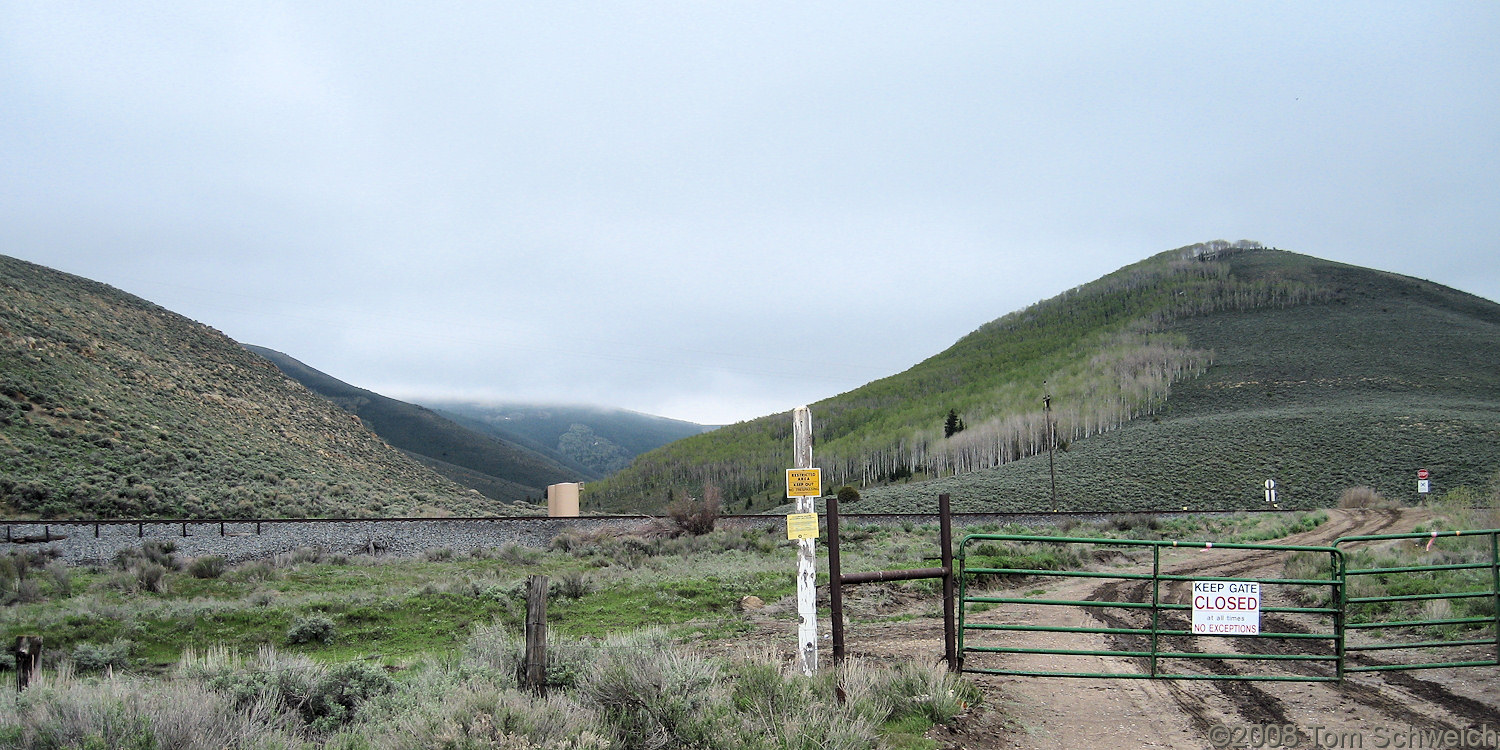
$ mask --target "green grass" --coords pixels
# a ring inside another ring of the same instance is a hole
[[[204,649],[220,642],[250,649],[264,644],[329,662],[376,656],[396,664],[451,649],[476,627],[494,625],[519,629],[524,618],[523,582],[532,574],[548,575],[557,589],[569,577],[577,582],[577,598],[556,593],[548,599],[549,629],[562,636],[598,637],[622,630],[661,625],[681,637],[727,638],[749,631],[749,619],[737,609],[742,597],[754,595],[767,603],[788,602],[795,592],[795,547],[775,531],[717,531],[705,536],[650,540],[608,537],[545,551],[502,550],[446,559],[383,559],[321,555],[306,551],[234,567],[218,578],[200,579],[178,569],[167,573],[164,593],[137,590],[132,571],[75,569],[68,572],[67,596],[49,573],[32,570],[39,600],[0,608],[0,639],[24,633],[44,633],[50,650],[65,654],[81,643],[130,642],[132,662],[141,669],[158,669],[175,662],[186,648]],[[937,552],[937,529],[927,525],[911,527],[850,526],[842,541],[845,572],[927,567]],[[847,589],[850,617],[862,621],[897,621],[931,615],[935,582],[910,581]],[[973,551],[969,564],[1052,569],[1088,564],[1072,547],[984,543]],[[1285,522],[1272,516],[1247,515],[1233,519],[1206,517],[1171,522],[1172,532],[1188,538]],[[320,614],[334,621],[336,636],[331,643],[288,644],[287,632],[298,619]],[[1027,532],[1143,535],[1147,529],[1047,526]],[[819,584],[827,584],[827,545],[819,545]],[[16,587],[16,580],[0,578],[0,587]]]
[[[120,688],[137,697],[110,708],[114,693],[100,696],[60,673],[57,690],[32,695],[89,702],[70,716],[130,714],[141,701],[154,706],[166,684],[180,684],[186,668],[211,690],[249,690],[268,680],[295,697],[311,690],[330,690],[323,675],[349,666],[387,664],[398,674],[400,700],[362,719],[367,728],[389,721],[417,722],[436,739],[453,733],[448,720],[397,719],[412,711],[452,713],[469,732],[482,715],[499,718],[495,704],[469,704],[476,679],[513,678],[523,615],[522,584],[530,574],[546,574],[556,584],[548,605],[549,640],[560,650],[555,665],[567,679],[607,679],[585,697],[608,725],[617,727],[658,720],[602,693],[644,679],[634,690],[660,684],[639,670],[661,669],[669,683],[679,666],[630,663],[628,654],[610,645],[631,632],[652,631],[663,644],[644,650],[652,658],[685,651],[676,644],[731,640],[756,628],[736,604],[747,594],[786,607],[794,592],[795,547],[774,531],[726,531],[675,539],[602,538],[543,551],[495,550],[471,557],[432,555],[419,559],[324,558],[309,549],[231,568],[218,578],[200,579],[175,568],[165,575],[165,590],[156,593],[138,588],[134,570],[76,570],[67,581],[34,591],[39,599],[0,609],[0,637],[41,632],[47,640],[47,666],[96,663],[123,648]],[[834,699],[838,680],[830,670],[810,679],[785,673],[786,665],[758,667],[696,663],[712,683],[688,682],[705,697],[661,695],[664,717],[696,700],[741,693],[736,709],[714,701],[682,714],[695,718],[673,730],[724,738],[742,731],[769,731],[769,748],[812,748],[837,735],[837,747],[867,747],[876,735],[889,747],[930,747],[920,734],[978,699],[977,690],[926,669],[901,664],[849,684],[850,707]],[[909,564],[936,541],[934,529],[909,530],[852,528],[845,560],[870,570]],[[320,727],[296,729],[335,748],[385,747],[338,731],[345,714],[307,714],[307,705],[286,699]],[[884,590],[911,589],[911,599],[887,618],[901,620],[932,615],[935,593],[918,585],[892,584]],[[333,639],[292,643],[288,637],[295,624],[322,617],[333,623]],[[802,706],[827,727],[803,730],[776,717],[790,706]],[[614,677],[592,673],[596,662],[625,658]],[[425,706],[435,688],[453,694],[449,702]],[[212,709],[223,723],[222,706],[203,696],[189,699]],[[22,703],[26,727],[49,719],[27,713]],[[471,659],[486,652],[484,677]],[[179,675],[176,683],[151,679],[166,673]],[[857,609],[864,595],[854,590],[849,599]],[[600,550],[639,553],[614,557]],[[397,700],[373,697],[371,706]]]

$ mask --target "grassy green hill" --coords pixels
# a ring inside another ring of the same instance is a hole
[[[448,481],[380,440],[355,418],[283,376],[273,365],[216,331],[112,287],[0,255],[0,514],[51,517],[227,517],[383,515],[520,512]]]
[[[585,474],[585,478],[598,479],[625,468],[638,455],[683,438],[704,433],[713,427],[625,410],[586,406],[518,404],[510,403],[491,404],[457,401],[430,401],[426,405],[459,423],[481,432],[531,448]]]
[[[582,479],[578,472],[534,451],[493,436],[476,432],[426,408],[386,397],[341,381],[278,351],[247,345],[248,349],[270,361],[289,377],[359,418],[382,439],[459,484],[478,490],[492,499],[510,502],[542,499],[549,484]]]
[[[1500,462],[1500,305],[1428,282],[1241,243],[1211,243],[1164,253],[985,325],[939,354],[902,373],[812,405],[817,457],[830,489],[846,483],[862,488],[864,510],[926,507],[938,492],[950,492],[963,509],[1031,509],[1052,507],[1041,399],[1047,380],[1062,451],[1057,454],[1059,505],[1071,509],[1116,508],[1241,507],[1262,502],[1261,482],[1275,477],[1286,505],[1328,505],[1348,486],[1367,483],[1390,495],[1411,496],[1417,467],[1432,469],[1438,488],[1486,483]],[[586,505],[659,507],[668,492],[694,492],[706,482],[721,488],[731,509],[760,509],[782,504],[781,473],[790,460],[790,417],[784,414],[741,423],[646,454],[610,482],[591,485]],[[948,438],[942,426],[950,408],[969,426]]]

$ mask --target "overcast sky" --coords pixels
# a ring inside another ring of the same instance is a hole
[[[0,252],[105,282],[217,328],[239,341],[275,348],[348,382],[408,401],[438,396],[611,405],[705,423],[728,423],[792,408],[905,369],[992,319],[1161,251],[1204,240],[1241,239],[1432,280],[1500,300],[1500,3],[940,3],[616,3],[0,2]]]

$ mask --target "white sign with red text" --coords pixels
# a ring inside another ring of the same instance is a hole
[[[1261,594],[1260,583],[1254,582],[1195,581],[1192,586],[1192,632],[1196,635],[1257,635],[1260,631],[1260,612]]]

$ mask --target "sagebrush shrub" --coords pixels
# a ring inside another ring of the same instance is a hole
[[[114,562],[117,568],[121,570],[129,570],[140,566],[144,563],[152,563],[169,570],[174,570],[179,568],[175,553],[177,549],[175,543],[169,541],[151,540],[145,540],[140,547],[120,549],[115,555]]]
[[[298,617],[288,629],[286,637],[288,643],[293,644],[311,643],[315,641],[330,645],[336,638],[336,625],[329,617],[319,614],[305,616]]]
[[[674,501],[666,507],[666,513],[675,525],[679,532],[698,536],[713,531],[720,513],[720,499],[717,491],[705,491],[703,499],[686,496]]]
[[[1362,485],[1348,488],[1344,490],[1339,499],[1338,508],[1386,508],[1393,507],[1391,503],[1382,496],[1372,487]]]
[[[294,748],[300,745],[289,729],[289,716],[256,703],[239,710],[218,693],[195,681],[167,681],[129,676],[106,679],[75,679],[68,669],[42,673],[15,702],[6,701],[0,711],[0,735],[4,747],[33,748],[173,748],[179,750],[218,750],[229,747]]]
[[[98,673],[108,669],[121,670],[129,666],[129,655],[133,644],[121,638],[108,644],[100,645],[85,642],[77,644],[72,651],[71,656],[74,668],[81,673]]]
[[[673,647],[662,631],[645,631],[634,637],[608,639],[601,649],[596,666],[580,686],[581,695],[598,707],[607,721],[615,727],[627,749],[678,746],[712,746],[727,702],[717,663]]]
[[[378,666],[362,662],[351,662],[333,668],[315,682],[300,709],[304,719],[314,732],[328,733],[350,722],[359,706],[373,697],[394,691],[395,682]]]
[[[52,581],[55,595],[64,598],[72,596],[72,578],[70,569],[62,561],[53,561],[46,566],[46,572]]]
[[[159,563],[147,561],[139,564],[134,569],[134,577],[138,590],[153,593],[164,593],[167,587],[166,582],[167,568]]]
[[[194,559],[188,566],[187,570],[192,577],[199,579],[216,579],[222,576],[228,567],[227,561],[223,556],[215,555],[208,555]]]

